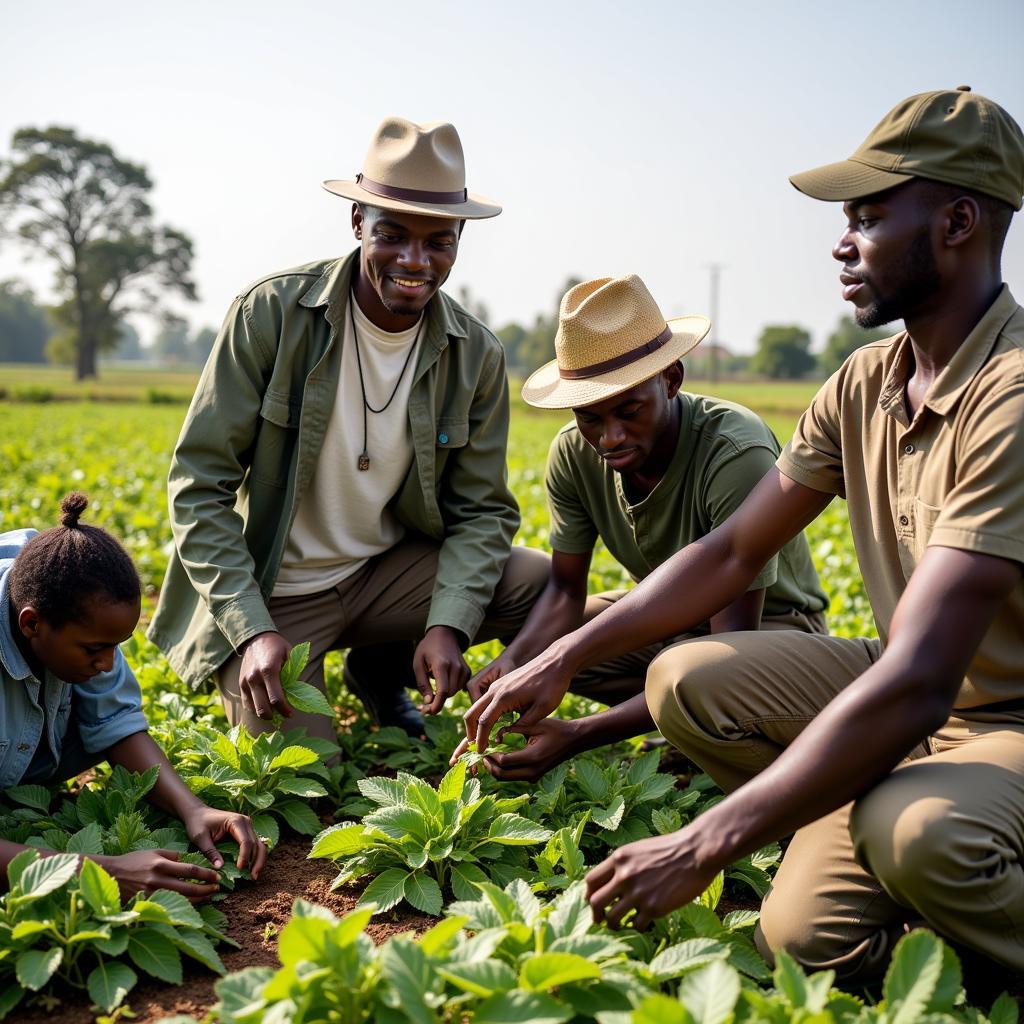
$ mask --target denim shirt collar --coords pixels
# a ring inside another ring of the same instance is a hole
[[[10,569],[13,563],[13,554],[37,532],[34,530],[21,530],[0,535],[0,661],[6,674],[14,679],[22,680],[32,678],[33,674],[12,635],[10,621],[10,602],[8,581]]]

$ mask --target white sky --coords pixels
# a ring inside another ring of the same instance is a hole
[[[890,107],[909,94],[968,83],[1024,121],[1024,4],[1019,0],[862,0],[858,2],[537,2],[289,2],[181,0],[173,4],[0,0],[0,154],[18,126],[68,125],[146,166],[156,183],[153,198],[159,219],[186,231],[195,240],[200,303],[181,309],[194,325],[218,325],[229,300],[248,283],[267,273],[351,249],[348,203],[321,190],[320,180],[356,174],[375,125],[388,114],[454,121],[466,150],[469,187],[504,203],[500,218],[468,226],[449,290],[466,284],[491,310],[492,325],[524,321],[553,305],[564,278],[638,272],[668,315],[708,311],[708,262],[724,263],[717,337],[737,351],[750,351],[763,324],[796,321],[811,329],[819,346],[844,309],[830,248],[840,226],[840,208],[801,197],[787,182],[787,174],[847,156]],[[0,277],[21,276],[44,294],[52,275],[7,242],[0,251]],[[1024,296],[1024,227],[1011,227],[1004,276]]]

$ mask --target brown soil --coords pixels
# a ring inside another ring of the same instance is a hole
[[[306,838],[284,839],[268,860],[262,879],[256,884],[242,883],[217,906],[228,916],[227,934],[241,945],[237,950],[224,945],[218,950],[229,973],[250,966],[279,967],[276,955],[276,934],[289,920],[294,900],[300,898],[326,907],[339,916],[353,909],[363,886],[350,885],[333,892],[329,889],[336,872],[329,860],[306,860],[311,841]],[[150,1024],[162,1017],[177,1014],[190,1014],[200,1019],[216,1001],[214,985],[218,978],[195,962],[186,960],[184,983],[176,987],[143,975],[127,1001],[135,1015],[134,1024]],[[96,1015],[86,995],[71,992],[56,1010],[42,1006],[26,1009],[21,1005],[15,1013],[19,1024],[52,1024],[55,1019],[64,1024],[93,1024]],[[366,932],[378,943],[397,933],[412,931],[420,934],[438,920],[402,906],[373,920]]]

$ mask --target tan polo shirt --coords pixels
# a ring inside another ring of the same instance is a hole
[[[894,610],[916,565],[929,545],[975,551],[1024,563],[1024,312],[1005,287],[928,392],[912,421],[907,418],[905,390],[913,355],[907,332],[858,349],[822,387],[776,463],[783,474],[810,488],[846,497],[859,563],[882,642],[886,642]],[[981,642],[954,705],[963,709],[1024,696],[1024,581],[1010,596]]]

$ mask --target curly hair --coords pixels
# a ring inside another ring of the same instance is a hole
[[[56,628],[84,618],[86,602],[97,596],[116,604],[137,602],[141,595],[140,582],[132,560],[124,548],[111,534],[99,527],[80,524],[79,518],[88,505],[88,498],[80,492],[71,492],[60,503],[61,525],[40,533],[27,542],[17,555],[9,571],[8,578],[10,601],[16,612],[30,604],[47,623]]]

